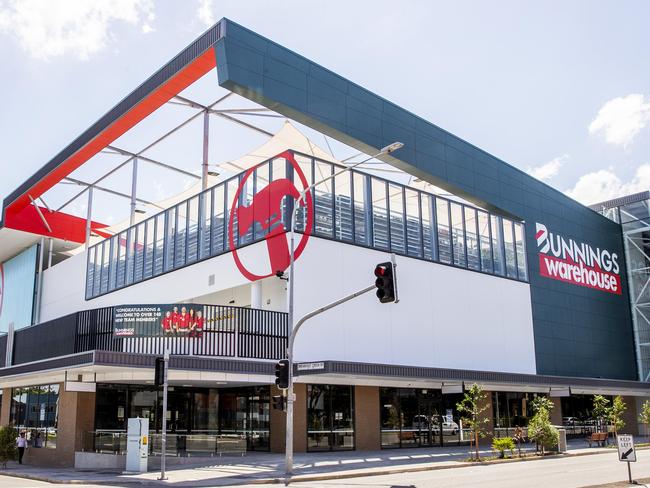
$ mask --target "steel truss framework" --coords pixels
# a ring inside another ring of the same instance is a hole
[[[217,109],[218,104],[235,94],[229,93],[208,105],[204,105],[188,98],[178,95],[171,99],[167,104],[180,105],[196,110],[196,112],[143,148],[135,152],[129,151],[114,144],[109,145],[100,153],[125,156],[126,158],[101,176],[90,182],[68,176],[64,178],[62,184],[74,184],[84,187],[54,210],[49,212],[60,212],[87,193],[88,202],[87,207],[85,245],[88,246],[90,238],[94,234],[91,230],[93,198],[93,190],[104,192],[130,201],[130,225],[134,223],[138,203],[162,209],[157,203],[137,197],[137,178],[139,161],[146,162],[196,180],[201,180],[203,189],[206,189],[208,176],[209,120],[210,116],[216,116],[235,124],[255,131],[269,137],[274,135],[270,132],[235,116],[247,116],[283,117],[277,114],[271,113],[269,109],[263,108]],[[201,176],[169,163],[148,157],[144,154],[203,115],[204,122],[202,143],[203,147],[202,172]],[[127,193],[111,189],[101,185],[107,178],[130,163],[132,169],[131,182],[131,192]],[[47,220],[42,216],[43,223],[47,227]],[[33,202],[36,209],[40,213],[39,207]],[[48,209],[47,204],[41,199]]]
[[[624,245],[627,259],[628,277],[633,324],[633,328],[635,339],[638,370],[640,381],[650,381],[650,224],[643,220],[634,220],[634,228],[627,230],[628,224],[623,224]]]

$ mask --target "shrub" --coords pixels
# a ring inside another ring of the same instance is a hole
[[[613,401],[612,405],[609,409],[607,417],[610,423],[614,428],[614,432],[616,443],[618,440],[618,433],[624,426],[625,428],[625,423],[622,417],[627,407],[621,396],[616,396]]]
[[[484,427],[490,420],[485,413],[490,405],[486,402],[487,396],[479,385],[475,384],[466,391],[462,400],[457,403],[457,408],[462,417],[463,424],[469,428],[471,435],[472,441],[475,447],[475,460],[480,461],[479,442],[479,437],[485,437],[485,432]]]
[[[528,430],[529,438],[535,441],[541,447],[543,455],[546,449],[551,449],[557,446],[559,442],[559,431],[551,424],[549,410],[543,403],[536,404],[533,401],[533,408],[535,412],[529,423]]]
[[[5,468],[8,461],[16,459],[17,452],[16,441],[18,434],[17,430],[11,426],[0,427],[0,464]]]
[[[497,438],[493,439],[492,446],[492,450],[499,452],[499,458],[505,458],[505,451],[509,450],[512,457],[515,445],[513,438],[509,437],[504,437],[502,438]]]

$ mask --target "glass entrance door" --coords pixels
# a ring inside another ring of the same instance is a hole
[[[442,436],[441,395],[440,390],[423,389],[419,391],[419,418],[418,416],[420,445],[423,446],[429,446],[442,445]]]

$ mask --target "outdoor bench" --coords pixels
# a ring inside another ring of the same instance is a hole
[[[596,445],[600,445],[604,446],[607,442],[608,434],[604,432],[594,432],[596,433],[591,433],[586,439],[589,445],[589,447],[592,447],[592,443],[596,443]]]

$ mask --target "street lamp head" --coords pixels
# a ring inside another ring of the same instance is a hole
[[[397,141],[386,146],[381,149],[380,154],[389,154],[403,147],[404,143]]]

